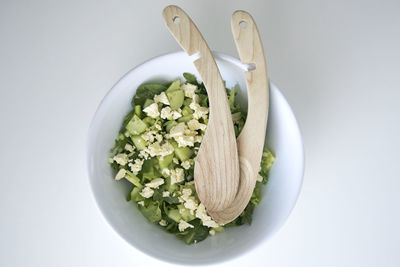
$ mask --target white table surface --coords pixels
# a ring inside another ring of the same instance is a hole
[[[298,203],[286,224],[269,242],[244,256],[219,266],[364,266],[400,266],[400,193],[400,155],[400,2],[395,0],[277,1],[214,1],[210,0],[194,1],[73,0],[67,1],[39,0],[35,1],[1,0],[0,5],[0,248],[0,266],[163,266],[163,264],[135,250],[118,236],[107,224],[98,209],[90,192],[84,163],[86,133],[94,111],[105,94],[121,76],[133,67],[151,57],[180,49],[163,24],[161,13],[164,6],[171,3],[180,5],[190,14],[204,35],[212,49],[237,56],[230,29],[230,16],[235,9],[243,9],[252,13],[258,24],[264,43],[271,78],[283,91],[295,111],[303,132],[306,152],[306,168],[304,184]]]

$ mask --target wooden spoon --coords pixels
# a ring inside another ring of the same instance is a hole
[[[199,54],[199,58],[193,62],[205,85],[208,94],[209,104],[209,119],[207,129],[198,152],[196,159],[194,171],[194,179],[197,193],[200,200],[205,206],[208,211],[214,211],[223,210],[231,204],[236,195],[239,183],[239,164],[236,139],[226,92],[222,78],[213,56],[207,44],[203,38],[200,32],[190,18],[181,8],[172,5],[166,7],[163,12],[164,20],[168,28],[177,41],[181,46],[190,56],[197,53]]]
[[[235,11],[232,16],[231,23],[232,31],[241,61],[245,64],[251,64],[252,68],[245,72],[246,81],[248,96],[248,113],[246,121],[242,131],[237,140],[240,164],[240,180],[239,189],[236,197],[231,206],[226,209],[219,211],[208,211],[212,218],[219,223],[224,224],[231,222],[241,214],[249,202],[251,197],[256,183],[261,161],[264,144],[268,114],[269,96],[269,84],[262,42],[256,25],[250,14],[244,11]]]

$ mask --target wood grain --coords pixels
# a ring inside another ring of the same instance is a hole
[[[261,161],[264,144],[268,114],[269,96],[269,84],[263,47],[257,27],[251,15],[244,11],[235,11],[232,16],[231,23],[232,31],[239,55],[243,64],[254,64],[255,69],[250,70],[245,73],[246,82],[248,94],[248,115],[243,129],[237,140],[240,163],[240,180],[239,189],[236,197],[231,206],[221,211],[208,211],[213,219],[220,223],[226,224],[232,221],[239,216],[248,204],[254,189],[256,183]]]
[[[193,62],[205,85],[208,94],[209,102],[209,119],[207,129],[202,142],[196,159],[194,173],[194,179],[197,193],[200,200],[205,206],[208,211],[217,211],[222,210],[230,206],[236,195],[239,183],[239,164],[237,146],[231,114],[223,81],[214,58],[207,44],[198,29],[186,13],[180,8],[176,6],[169,6],[164,9],[163,14],[164,20],[168,28],[177,41],[186,52],[190,55],[199,53],[199,58]]]

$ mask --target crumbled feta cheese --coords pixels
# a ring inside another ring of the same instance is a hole
[[[149,156],[147,152],[145,150],[141,150],[139,154],[140,159],[141,158],[148,159],[148,155]]]
[[[206,125],[201,123],[197,120],[195,119],[191,119],[193,120],[190,120],[187,124],[190,130],[195,131],[195,130],[199,130],[199,129],[203,131],[205,130],[207,126]]]
[[[138,173],[142,168],[142,166],[144,162],[144,160],[136,159],[135,158],[135,162],[134,164],[130,163],[127,165],[129,166],[131,170],[134,175],[137,175]]]
[[[197,209],[198,205],[194,197],[192,196],[188,198],[184,203],[184,207],[188,209],[189,209],[190,213],[193,215],[194,215],[194,211]]]
[[[139,200],[138,205],[143,206],[144,206],[144,201],[140,201]]]
[[[162,175],[166,176],[170,176],[170,170],[167,168],[165,168],[161,171]]]
[[[129,152],[133,152],[134,151],[134,147],[132,145],[128,144],[126,144],[124,148],[125,150]]]
[[[181,110],[179,109],[176,111],[171,110],[171,108],[170,107],[166,107],[161,110],[161,117],[162,119],[175,120],[181,117],[182,117]]]
[[[143,139],[144,140],[150,143],[153,143],[155,138],[156,132],[154,131],[148,131],[144,132],[141,136]]]
[[[184,179],[184,170],[180,168],[176,168],[176,169],[171,171],[171,184],[179,183],[183,181]]]
[[[263,177],[259,174],[257,176],[257,180],[258,182],[262,182],[263,181]]]
[[[161,185],[164,184],[164,179],[160,178],[156,178],[154,179],[150,182],[145,184],[147,187],[152,188],[157,188]]]
[[[187,199],[188,197],[192,195],[192,190],[189,188],[183,188],[182,191],[182,195],[183,199]]]
[[[163,197],[169,197],[170,196],[170,192],[168,191],[164,191],[162,194]]]
[[[127,154],[121,153],[118,154],[113,157],[113,159],[114,161],[118,163],[118,164],[123,166],[126,165],[129,159]]]
[[[159,225],[163,226],[167,226],[167,222],[163,219],[159,221]]]
[[[153,196],[154,192],[154,190],[149,187],[145,187],[139,194],[143,197],[145,198],[149,198]]]
[[[178,159],[174,157],[172,160],[174,162],[172,163],[179,164],[179,160]]]
[[[196,217],[200,219],[201,220],[203,225],[209,227],[215,228],[219,226],[215,221],[213,221],[211,217],[207,215],[205,207],[202,203],[200,203],[196,211]]]
[[[167,95],[166,96],[165,92],[162,92],[161,94],[154,96],[154,99],[155,103],[161,103],[166,105],[170,105]]]
[[[197,143],[201,143],[203,138],[203,137],[198,135],[194,137],[194,142]],[[199,149],[198,146],[197,149]]]
[[[172,154],[174,151],[174,149],[172,145],[168,142],[161,145],[159,144],[161,143],[154,143],[148,146],[145,150],[151,157],[159,156],[163,157]]]
[[[157,142],[161,142],[163,139],[162,135],[158,134],[156,134],[155,137],[157,141]]]
[[[191,136],[186,135],[182,136],[179,136],[174,138],[176,142],[177,142],[179,147],[187,147],[185,146],[193,147],[194,145],[194,140],[195,140],[194,136]]]
[[[196,132],[192,131],[191,130],[187,128],[186,124],[182,122],[175,126],[171,128],[169,135],[170,137],[174,138],[176,142],[177,142],[179,147],[194,146],[194,142],[196,134]]]
[[[185,94],[185,98],[186,97],[192,98],[195,94],[196,89],[197,91],[197,86],[189,83],[188,83],[181,85],[181,89],[184,90]]]
[[[182,161],[181,165],[183,168],[187,170],[188,169],[191,167],[190,161],[188,160],[187,160],[183,162]]]
[[[210,235],[213,236],[215,235],[215,230],[213,229],[212,228],[209,232]]]
[[[195,119],[206,118],[209,111],[210,110],[206,107],[204,107],[200,106],[197,102],[198,100],[198,96],[196,95],[194,95],[192,103],[188,106],[194,111],[193,116]]]
[[[171,137],[176,137],[184,135],[186,127],[185,123],[182,122],[171,128],[169,135]]]
[[[120,169],[116,175],[115,178],[115,180],[119,180],[125,177],[126,173],[126,170],[124,169]]]
[[[183,220],[180,220],[178,227],[179,231],[182,232],[186,229],[189,228],[194,228],[194,226],[190,224]]]
[[[159,112],[157,103],[153,103],[144,109],[143,110],[149,117],[156,118],[159,116],[160,116],[160,112]]]
[[[156,123],[155,122],[154,126],[157,130],[161,130],[162,128],[160,124]]]

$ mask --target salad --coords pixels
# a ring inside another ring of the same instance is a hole
[[[125,118],[114,146],[111,150],[112,156],[108,159],[116,173],[115,180],[127,179],[131,184],[132,189],[126,200],[132,201],[146,218],[166,231],[175,235],[187,244],[195,243],[224,230],[225,227],[236,226],[251,223],[253,210],[261,200],[260,190],[262,185],[267,183],[269,173],[275,158],[267,148],[263,152],[258,180],[251,199],[246,208],[238,218],[226,225],[221,225],[216,222],[208,215],[204,205],[200,202],[197,196],[193,179],[194,164],[202,139],[207,127],[209,110],[207,93],[204,84],[198,82],[195,76],[189,73],[184,73],[185,83],[178,79],[167,84],[150,83],[139,86],[132,101],[132,110]],[[236,136],[238,136],[245,123],[246,114],[237,103],[235,87],[227,91]]]

